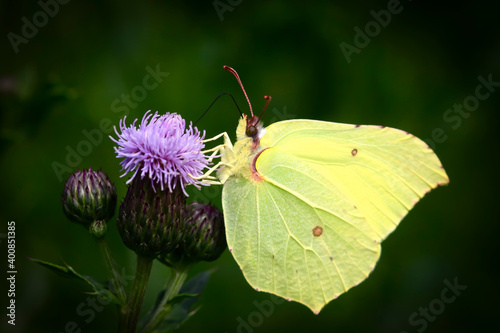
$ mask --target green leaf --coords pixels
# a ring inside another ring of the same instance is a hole
[[[186,311],[186,309],[180,306],[174,305],[168,315],[163,322],[159,324],[157,328],[152,332],[157,333],[164,333],[173,331],[177,329],[200,309],[200,306],[191,311]]]
[[[197,295],[199,294],[193,294],[183,293],[175,296],[171,299],[166,303],[172,305],[178,303],[183,300],[186,299],[199,296]]]
[[[191,294],[196,296],[187,298],[178,304],[188,310],[194,304],[205,287],[208,280],[210,276],[209,270],[204,272],[200,273],[191,279],[185,284],[183,286],[180,290],[179,294],[176,296],[186,295]]]
[[[104,286],[108,283],[103,283],[92,277],[83,275],[74,270],[72,267],[67,264],[64,266],[57,265],[52,263],[28,257],[28,259],[45,267],[49,269],[57,274],[66,278],[79,280],[84,282],[88,284],[93,290],[92,294],[96,295],[103,299],[121,306],[121,304],[117,297],[107,288]]]
[[[184,284],[179,293],[176,297],[184,295],[195,294],[197,296],[185,298],[179,302],[174,304],[171,310],[162,323],[157,328],[156,332],[167,332],[178,328],[193,315],[197,312],[199,308],[192,311],[190,311],[191,308],[196,301],[207,283],[210,276],[209,271],[198,274],[194,277],[185,284]],[[175,301],[174,297],[171,301]]]
[[[193,310],[191,308],[198,298],[205,286],[210,276],[210,272],[206,271],[198,274],[182,286],[179,292],[179,294],[172,298],[165,306],[165,308],[170,307],[169,311],[162,322],[155,328],[153,332],[158,333],[162,333],[172,331],[178,328],[188,319],[198,311],[199,307]],[[162,290],[158,295],[155,305],[151,311],[140,320],[143,324],[148,322],[156,311],[166,291]]]

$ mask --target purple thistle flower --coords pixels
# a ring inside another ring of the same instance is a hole
[[[170,192],[179,184],[186,195],[185,186],[191,184],[196,186],[203,185],[199,180],[193,179],[190,175],[197,177],[203,175],[203,169],[210,165],[210,159],[201,151],[205,146],[202,141],[205,136],[205,131],[201,134],[197,128],[190,123],[189,128],[186,128],[185,120],[179,115],[175,113],[168,113],[160,116],[156,111],[154,115],[147,111],[137,129],[136,124],[137,118],[128,128],[125,123],[126,117],[121,120],[119,126],[121,134],[115,129],[118,139],[110,138],[119,145],[115,149],[118,158],[125,158],[120,164],[125,172],[122,177],[133,170],[133,176],[126,183],[130,183],[139,172],[141,179],[148,175],[154,190],[155,183],[159,183],[163,191],[165,184]]]

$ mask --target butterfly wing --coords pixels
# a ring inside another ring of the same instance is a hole
[[[276,123],[268,127],[267,132],[260,142],[263,147],[271,147],[309,166],[328,180],[328,186],[335,188],[357,207],[369,225],[377,234],[379,240],[383,240],[393,230],[412,207],[428,192],[439,185],[449,183],[448,177],[437,156],[423,141],[404,131],[388,127],[365,125],[354,125],[308,120],[293,120]],[[257,170],[271,179],[269,172],[272,166],[263,153],[257,161]]]
[[[364,280],[373,269],[380,255],[380,243],[395,227],[417,201],[430,189],[449,181],[436,156],[422,141],[403,131],[375,126],[358,126],[306,120],[295,120],[276,123],[268,127],[260,142],[262,147],[269,147],[258,156],[255,167],[261,178],[258,182],[241,176],[229,178],[224,187],[223,200],[228,246],[250,284],[256,289],[269,292],[304,304],[317,313],[331,300]]]
[[[327,180],[303,163],[295,161],[285,154],[266,150],[264,158],[273,165],[268,178],[259,182],[253,182],[243,178],[237,178],[226,181],[223,192],[223,205],[228,245],[248,281],[255,289],[272,293],[285,298],[303,303],[316,313],[331,300],[366,278],[373,268],[380,254],[380,245],[376,240],[376,235],[369,227],[366,221],[352,205],[347,202],[342,194],[327,186]]]

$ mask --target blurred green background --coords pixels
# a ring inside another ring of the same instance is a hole
[[[258,293],[248,285],[228,250],[218,261],[196,265],[191,274],[208,269],[216,269],[198,303],[202,309],[181,328],[180,332],[391,332],[463,332],[496,330],[498,309],[498,206],[499,202],[497,114],[500,103],[500,84],[469,113],[446,113],[456,103],[472,102],[481,76],[500,83],[499,7],[490,1],[403,1],[396,7],[394,1],[317,1],[313,2],[269,1],[136,1],[71,1],[49,9],[54,16],[40,14],[42,7],[34,1],[2,1],[0,5],[2,34],[0,73],[1,131],[1,237],[5,237],[7,221],[15,220],[17,252],[16,327],[9,326],[3,309],[0,326],[2,332],[65,332],[66,322],[75,321],[82,332],[113,332],[116,328],[116,310],[109,305],[93,317],[77,315],[76,308],[89,297],[86,285],[64,279],[25,259],[30,256],[58,263],[66,262],[82,273],[104,279],[103,265],[96,245],[81,227],[64,219],[59,199],[69,169],[100,168],[115,182],[121,199],[126,189],[107,129],[127,113],[129,119],[141,118],[146,110],[180,113],[185,119],[195,121],[219,93],[232,92],[243,111],[248,108],[235,78],[221,68],[229,64],[238,71],[256,110],[261,110],[265,93],[274,97],[263,119],[265,124],[289,118],[305,118],[346,123],[385,125],[405,130],[423,139],[433,139],[435,149],[450,177],[450,185],[431,192],[410,213],[384,243],[381,258],[370,278],[326,306],[318,316],[296,302],[277,304],[270,313],[262,313],[256,304],[268,302],[270,294]],[[229,98],[223,97],[197,125],[211,136],[226,130],[233,137],[239,114]],[[437,306],[446,281],[455,281],[468,288],[436,315],[412,325],[409,318],[422,307]],[[107,235],[116,258],[126,274],[133,275],[135,258],[122,244],[112,221]],[[151,304],[169,272],[156,262],[143,309]],[[220,187],[211,187],[198,194],[192,191],[191,199],[208,200],[220,206]],[[372,12],[389,9],[400,10],[377,31]],[[148,67],[164,73],[155,88],[143,89]],[[1,268],[6,272],[7,242],[1,238]],[[367,23],[372,38],[356,40],[356,27],[364,31]],[[81,159],[66,160],[69,148],[82,151]],[[346,58],[340,46],[343,42],[355,47],[359,47]],[[2,279],[2,309],[7,305],[5,279]],[[85,146],[86,133],[94,133],[94,143]],[[53,163],[67,166],[57,176]],[[36,30],[22,27],[35,18]]]

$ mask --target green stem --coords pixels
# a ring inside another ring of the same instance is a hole
[[[117,297],[123,306],[126,302],[126,294],[122,277],[119,272],[117,265],[112,256],[110,250],[104,237],[97,239],[101,252],[104,261],[106,266],[108,277],[110,279],[112,287],[112,291]]]
[[[137,323],[143,299],[146,289],[152,266],[153,262],[152,258],[137,255],[137,266],[135,279],[126,305],[122,309],[122,319],[120,323],[118,332],[123,333],[135,333]]]
[[[161,301],[158,305],[155,311],[150,320],[146,323],[144,327],[140,332],[143,333],[153,332],[157,327],[164,319],[169,312],[172,307],[166,303],[176,296],[183,285],[187,277],[190,266],[186,265],[187,266],[176,267],[172,267],[172,272],[170,277],[167,281],[165,285],[166,291]]]

